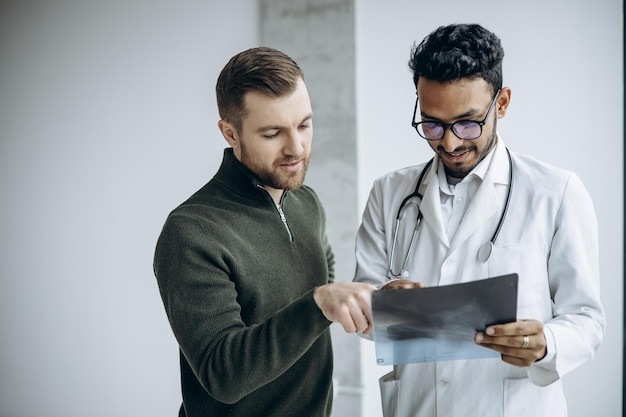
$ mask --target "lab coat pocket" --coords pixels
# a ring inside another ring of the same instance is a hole
[[[503,381],[504,385],[504,417],[565,417],[567,413],[565,401],[562,391],[560,381],[544,387],[540,387],[531,383],[528,378],[523,378],[519,379],[506,379]]]
[[[379,381],[381,395],[383,414],[384,417],[398,417],[399,393],[399,381],[396,377],[395,369],[380,378]]]

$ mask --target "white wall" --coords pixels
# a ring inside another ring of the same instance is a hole
[[[139,0],[67,1],[1,1],[0,6],[0,281],[0,415],[13,417],[122,416],[177,416],[180,398],[177,346],[168,325],[152,271],[152,257],[156,239],[168,212],[209,179],[216,169],[226,143],[218,135],[214,88],[218,73],[229,58],[242,49],[256,45],[258,33],[256,0],[175,2]]]
[[[602,299],[609,319],[604,343],[594,359],[563,379],[571,417],[606,416],[621,415],[622,392],[623,218],[623,61],[622,4],[619,0],[600,0],[592,2],[583,0],[531,0],[520,2],[446,0],[436,2],[401,0],[386,2],[363,0],[357,2],[357,72],[358,132],[360,151],[360,208],[364,206],[372,181],[385,172],[423,161],[430,157],[430,148],[417,135],[409,123],[416,97],[407,65],[410,47],[440,25],[458,22],[479,22],[499,35],[505,48],[504,83],[512,88],[512,102],[506,117],[498,122],[499,130],[509,147],[577,172],[589,190],[596,206],[601,244]],[[389,370],[375,366],[373,346],[364,341],[363,357],[365,396],[371,416],[380,415],[377,376]]]

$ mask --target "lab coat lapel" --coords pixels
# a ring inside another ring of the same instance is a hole
[[[440,189],[438,176],[436,173],[436,169],[431,168],[430,171],[424,181],[426,186],[422,203],[420,206],[423,216],[423,220],[439,240],[448,248],[450,244],[444,226],[441,212]],[[435,159],[432,166],[437,167],[440,159],[436,158]]]
[[[450,245],[450,253],[460,247],[471,235],[484,226],[493,216],[497,216],[502,211],[503,203],[498,196],[496,189],[496,185],[508,185],[509,181],[508,177],[510,168],[508,164],[508,159],[506,147],[502,140],[499,140],[495,150],[493,158],[487,171],[468,208]]]
[[[452,241],[450,247],[450,252],[452,252],[460,246],[477,230],[483,227],[485,223],[495,215],[497,215],[499,206],[497,196],[491,176],[487,173],[472,199]]]

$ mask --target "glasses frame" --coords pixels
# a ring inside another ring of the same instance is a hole
[[[468,120],[460,120],[453,123],[446,123],[431,121],[426,121],[416,122],[415,119],[417,112],[419,97],[416,97],[416,100],[411,124],[418,134],[421,137],[429,141],[435,141],[443,139],[446,131],[449,127],[454,135],[461,140],[476,140],[482,136],[482,127],[486,124],[491,112],[502,89],[500,87],[495,94],[488,109],[487,113],[482,121]],[[479,135],[473,138],[463,138],[459,136],[454,127],[457,123],[472,122],[477,124],[480,129]],[[418,127],[424,123],[431,123],[439,125],[443,128],[443,130],[440,138],[427,138],[420,133]]]

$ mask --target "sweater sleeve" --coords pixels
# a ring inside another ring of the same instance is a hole
[[[198,222],[190,216],[172,215],[165,224],[158,242],[155,255],[154,268],[167,315],[182,352],[197,378],[209,395],[221,402],[231,404],[276,379],[305,354],[310,347],[328,328],[330,324],[314,302],[312,289],[276,311],[263,322],[247,325],[243,321],[236,288],[230,277],[233,266],[229,264],[219,244],[207,238]]]

